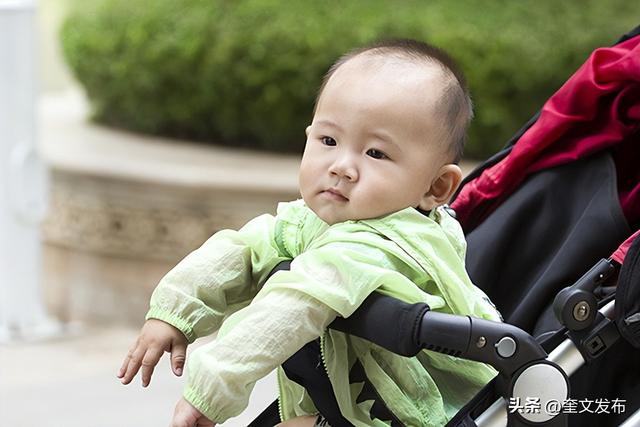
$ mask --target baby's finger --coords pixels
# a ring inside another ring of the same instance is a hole
[[[145,354],[141,363],[142,367],[141,375],[142,377],[142,383],[143,387],[147,387],[150,382],[153,371],[156,365],[163,354],[165,350],[155,347],[151,347]]]
[[[185,363],[186,357],[186,345],[182,344],[173,344],[171,351],[171,363],[172,369],[175,375],[180,376],[182,375],[183,369]]]
[[[118,372],[117,377],[121,379],[124,375],[126,371],[126,369],[132,356],[132,355],[137,347],[137,342],[135,343],[133,347],[131,347],[126,356]]]
[[[139,346],[132,354],[129,361],[124,375],[121,382],[128,385],[137,373],[141,365],[146,349]]]
[[[117,376],[118,378],[122,378],[123,377],[126,370],[126,365],[127,367],[130,358],[131,357],[127,355],[118,371]]]

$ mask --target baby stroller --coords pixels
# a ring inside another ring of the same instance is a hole
[[[425,349],[492,364],[500,373],[447,424],[453,427],[490,426],[607,426],[611,425],[640,426],[640,302],[640,237],[640,117],[640,27],[636,28],[611,47],[595,50],[586,63],[559,89],[501,151],[486,161],[466,178],[451,206],[462,225],[468,240],[467,268],[474,283],[485,291],[503,314],[505,324],[429,311],[427,304],[410,305],[375,293],[348,319],[337,319],[331,327],[372,341],[401,355],[412,356]],[[332,427],[346,426],[325,386],[308,392]],[[272,426],[279,422],[276,401],[255,420],[250,426]],[[296,353],[288,362],[304,364],[304,355]],[[375,393],[365,391],[362,398],[375,399]],[[322,377],[309,380],[310,385],[322,383]],[[390,426],[402,425],[389,416]]]

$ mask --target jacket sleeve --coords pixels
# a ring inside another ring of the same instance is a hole
[[[224,230],[213,235],[198,249],[187,256],[162,279],[152,294],[149,310],[145,319],[154,318],[162,320],[181,330],[190,342],[200,337],[209,335],[217,330],[225,316],[246,305],[256,294],[259,286],[274,266],[284,258],[280,257],[274,243],[274,230],[275,218],[270,215],[262,215],[250,221],[238,231]]]
[[[256,382],[281,364],[308,342],[320,336],[337,314],[329,307],[301,292],[278,290],[255,299],[249,306],[235,313],[226,320],[215,340],[195,350],[190,354],[187,366],[187,380],[184,391],[184,398],[211,420],[219,424],[241,413],[247,406],[251,392]]]
[[[390,275],[397,274],[387,268],[388,262],[380,250],[358,244],[329,244],[304,253],[295,258],[289,271],[279,271],[269,279],[250,305],[230,316],[224,323],[215,341],[195,350],[189,357],[187,380],[184,397],[211,420],[221,423],[238,414],[247,406],[248,399],[255,382],[276,368],[307,343],[321,335],[329,324],[338,315],[348,317],[376,287],[391,279]]]

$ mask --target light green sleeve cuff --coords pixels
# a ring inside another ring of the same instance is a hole
[[[169,311],[158,307],[151,307],[145,316],[145,320],[156,319],[163,321],[173,326],[178,329],[184,334],[188,341],[190,343],[194,342],[197,337],[194,332],[188,321]]]
[[[220,424],[227,420],[225,418],[221,418],[220,414],[213,409],[197,392],[188,386],[186,386],[184,390],[183,395],[184,399],[186,400],[206,417],[217,424]]]

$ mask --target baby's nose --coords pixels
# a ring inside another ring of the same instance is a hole
[[[358,179],[358,173],[357,168],[354,163],[347,160],[348,159],[343,159],[337,161],[333,163],[329,170],[330,175],[345,179],[349,181],[354,181]]]

